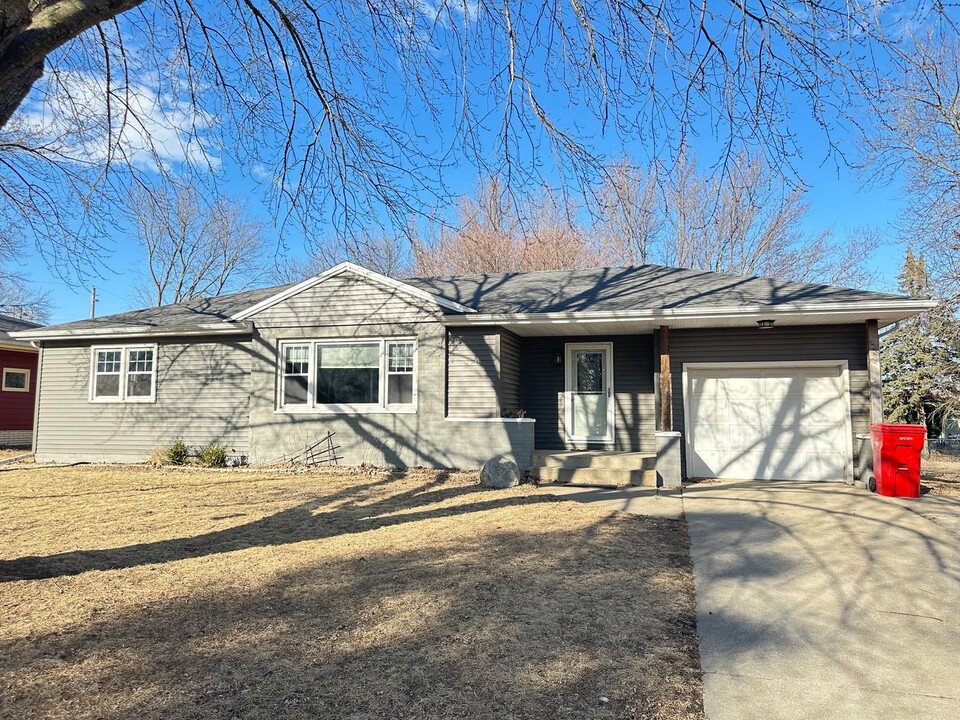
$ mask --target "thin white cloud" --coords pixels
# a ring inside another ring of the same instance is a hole
[[[125,87],[111,88],[110,101],[105,77],[70,70],[48,78],[38,98],[27,102],[17,121],[31,136],[43,138],[49,149],[78,162],[103,162],[119,156],[140,170],[151,171],[169,170],[187,164],[219,166],[220,160],[202,142],[215,120],[196,109],[191,103],[159,90],[160,83],[150,78],[141,78]]]

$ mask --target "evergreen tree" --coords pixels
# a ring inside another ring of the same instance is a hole
[[[882,339],[884,415],[887,422],[909,423],[925,425],[930,436],[938,435],[945,415],[955,413],[960,397],[956,309],[950,303],[942,302],[938,307],[928,312],[901,322]],[[901,272],[898,276],[900,291],[916,299],[931,299],[933,295],[930,276],[923,257],[908,249]]]

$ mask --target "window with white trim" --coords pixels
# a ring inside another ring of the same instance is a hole
[[[30,373],[29,369],[13,368],[4,368],[2,379],[2,391],[17,392],[29,392],[30,385],[29,381],[30,377]]]
[[[99,402],[152,402],[155,397],[156,375],[156,346],[123,346],[121,347],[96,347],[92,349],[91,400]]]
[[[290,345],[284,347],[282,378],[282,405],[305,405],[308,401],[310,344]]]
[[[413,339],[366,339],[362,340],[310,340],[282,342],[280,346],[279,388],[278,395],[280,409],[331,412],[412,411],[416,403],[416,381],[415,376],[416,344]]]
[[[413,400],[414,378],[414,346],[412,342],[406,341],[402,342],[387,342],[387,405],[399,405],[410,404]]]

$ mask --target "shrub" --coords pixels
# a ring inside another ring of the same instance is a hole
[[[205,467],[226,467],[227,463],[227,450],[226,446],[218,442],[214,442],[200,449],[198,455],[200,464]]]
[[[165,457],[166,463],[172,465],[182,465],[186,464],[189,453],[189,447],[183,442],[182,438],[177,438],[171,446],[166,450]]]
[[[148,464],[155,467],[161,467],[166,464],[168,464],[168,448],[161,446],[157,446],[152,451],[150,456],[147,461]]]

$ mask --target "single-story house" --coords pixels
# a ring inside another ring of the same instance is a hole
[[[0,381],[0,447],[30,447],[33,437],[38,357],[38,350],[28,340],[12,338],[10,332],[40,328],[39,324],[0,313]]]
[[[875,292],[656,266],[427,278],[393,279],[346,262],[300,283],[136,311],[15,333],[39,346],[41,383],[35,449],[38,461],[144,461],[154,448],[181,436],[190,446],[223,441],[234,457],[253,464],[267,463],[304,447],[332,430],[345,463],[400,466],[473,467],[500,453],[548,478],[675,482],[680,476],[853,481],[855,436],[881,417],[878,329],[932,307],[930,302]]]

